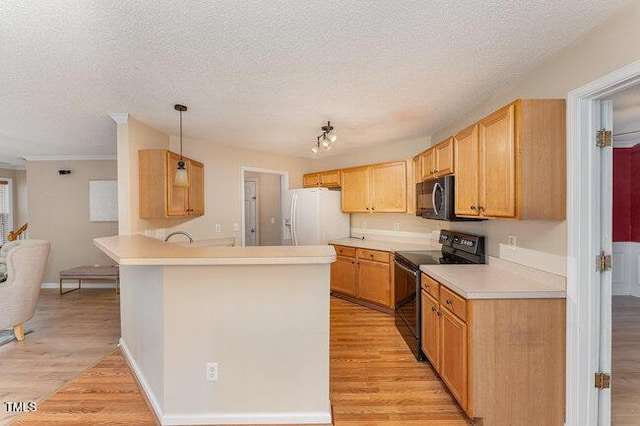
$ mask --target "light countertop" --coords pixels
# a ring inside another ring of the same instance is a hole
[[[566,286],[556,276],[545,279],[539,276],[534,277],[518,274],[497,266],[487,265],[421,265],[420,270],[458,294],[468,299],[505,299],[528,298],[566,298]]]
[[[390,252],[403,251],[430,250],[440,250],[441,246],[439,243],[434,242],[430,244],[421,244],[380,240],[353,238],[345,238],[343,239],[329,241],[329,244],[333,244],[359,248],[386,251]]]
[[[120,265],[238,265],[299,264],[329,264],[336,260],[335,249],[331,246],[271,246],[249,247],[211,246],[192,246],[161,241],[157,239],[140,235],[95,238],[93,243],[112,259]]]

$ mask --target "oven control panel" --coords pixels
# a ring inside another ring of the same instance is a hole
[[[441,230],[439,241],[443,246],[446,246],[469,253],[476,254],[484,254],[484,237],[471,234],[462,233],[448,230]]]

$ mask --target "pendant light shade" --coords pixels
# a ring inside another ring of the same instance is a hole
[[[189,183],[188,176],[184,161],[179,161],[177,168],[175,172],[173,186],[180,187],[188,187]]]
[[[180,114],[180,158],[177,164],[177,168],[175,172],[173,186],[180,187],[189,187],[189,181],[187,171],[185,167],[185,163],[183,159],[182,150],[182,112],[187,111],[187,107],[183,105],[177,104],[173,106]]]

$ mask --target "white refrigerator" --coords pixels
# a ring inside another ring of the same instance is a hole
[[[324,188],[290,189],[287,194],[284,218],[284,230],[283,241],[284,245],[326,245],[329,240],[348,238],[350,234],[350,215],[341,212],[341,192]]]

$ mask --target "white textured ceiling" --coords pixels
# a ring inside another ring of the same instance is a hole
[[[178,101],[190,107],[184,116],[184,137],[307,157],[322,125],[330,119],[340,137],[332,155],[362,147],[429,135],[491,94],[506,81],[520,77],[526,71],[576,39],[630,1],[626,0],[504,1],[497,0],[403,1],[376,0],[368,1],[328,0],[317,1],[157,0],[135,1],[1,0],[0,9],[0,161],[15,162],[19,157],[51,155],[115,155],[115,125],[107,114],[124,112],[168,134],[177,134],[178,116],[172,105]]]

